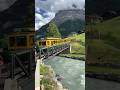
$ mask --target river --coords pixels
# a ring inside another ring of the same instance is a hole
[[[68,58],[61,57],[57,56],[55,56],[55,57],[49,60],[47,60],[46,59],[45,64],[49,65],[54,69],[55,73],[61,76],[62,77],[62,81],[61,81],[64,87],[68,88],[70,90],[85,90],[85,63],[84,61],[76,60]]]

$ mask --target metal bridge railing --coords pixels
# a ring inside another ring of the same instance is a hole
[[[12,52],[11,57],[12,58],[11,61],[11,66],[10,64],[11,68],[11,76],[9,76],[13,79],[16,77],[14,76],[20,75],[18,74],[22,73],[27,76],[30,77],[32,73],[33,64],[35,64],[35,60],[32,59],[34,59],[33,54],[33,50],[26,50],[24,51],[16,53],[18,52]],[[29,58],[25,61],[23,61],[20,57],[19,59],[19,55],[22,55],[27,53],[29,53]],[[19,79],[21,76],[18,76]],[[17,67],[16,65],[17,63]]]
[[[70,46],[70,44],[69,43],[65,43],[67,44],[53,46],[49,47],[41,48],[39,48],[38,56],[40,60],[42,58],[45,59],[51,56],[56,55],[69,48]]]

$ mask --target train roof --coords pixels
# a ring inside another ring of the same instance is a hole
[[[34,32],[12,32],[14,33],[9,33],[8,36],[12,36],[21,35],[25,35],[32,34],[33,36]]]
[[[50,40],[54,39],[55,40],[56,39],[57,40],[62,38],[54,38],[50,37],[52,38],[46,38],[44,39]]]

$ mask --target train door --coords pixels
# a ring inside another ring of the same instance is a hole
[[[30,35],[29,38],[29,46],[31,49],[34,45],[34,35]]]

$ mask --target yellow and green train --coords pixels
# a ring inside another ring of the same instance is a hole
[[[44,47],[45,48],[53,46],[60,45],[67,43],[70,43],[70,39],[68,38],[60,39],[62,38],[47,38],[35,41],[34,40],[34,32],[29,32],[25,33],[21,32],[23,33],[13,33],[9,35],[8,36],[8,48],[11,50],[23,49],[27,49],[34,48],[35,44],[36,45],[40,48],[40,47]]]
[[[26,32],[22,33],[13,33],[8,35],[8,48],[11,50],[23,49],[27,49],[35,47],[34,46],[34,32]]]
[[[61,45],[67,43],[71,42],[70,41],[70,39],[68,38],[60,39],[62,38],[45,38],[47,39],[39,40],[35,43],[40,47],[46,47],[47,48],[53,46]]]

